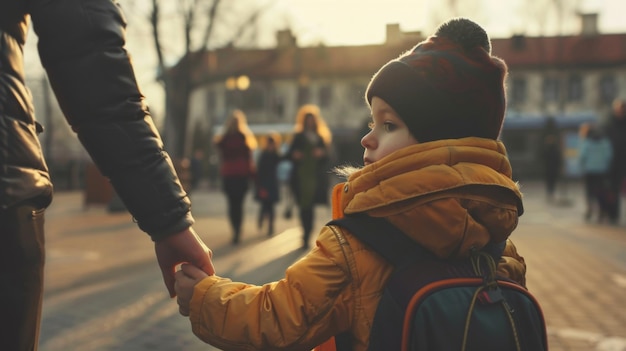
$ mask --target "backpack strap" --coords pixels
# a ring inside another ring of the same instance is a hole
[[[397,228],[385,219],[377,217],[372,217],[364,213],[347,215],[341,218],[329,221],[326,225],[334,225],[348,230],[355,236],[365,243],[378,253],[395,267],[406,266],[410,265],[417,257],[434,256],[434,255],[407,237]],[[338,351],[348,351],[352,350],[352,336],[348,331],[334,336],[335,348]]]
[[[345,217],[328,222],[327,225],[335,225],[349,230],[352,234],[372,248],[395,267],[405,266],[416,260],[422,260],[435,258],[435,255],[408,237],[399,229],[384,218],[378,217],[372,217],[364,213],[358,213],[344,216]]]
[[[395,267],[405,266],[416,261],[432,259],[437,259],[436,255],[431,252],[408,237],[399,229],[384,218],[380,217],[371,217],[365,213],[349,214],[342,218],[329,221],[326,225],[334,225],[348,229],[352,234],[368,245],[382,256]],[[499,243],[489,243],[480,250],[491,255],[497,263],[500,259],[506,245],[506,241]]]

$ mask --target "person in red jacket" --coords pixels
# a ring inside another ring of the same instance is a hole
[[[252,154],[257,147],[257,142],[256,138],[249,128],[247,123],[247,119],[243,111],[237,109],[232,111],[225,123],[223,133],[217,137],[215,142],[219,152],[220,162],[220,172],[222,183],[222,190],[226,196],[228,207],[228,216],[232,231],[232,244],[237,245],[240,241],[243,218],[243,204],[251,182],[255,174],[255,169],[254,160]]]
[[[58,0],[52,1],[30,0],[0,0],[0,239],[0,350],[21,351],[37,350],[41,315],[45,253],[44,212],[53,199],[53,186],[38,138],[43,129],[35,120],[32,97],[25,83],[23,52],[30,20],[38,37],[39,57],[64,115],[102,174],[108,178],[141,230],[149,234],[154,243],[157,260],[170,296],[174,296],[174,269],[180,262],[193,262],[209,275],[215,272],[210,259],[211,253],[193,229],[194,219],[190,211],[191,203],[179,180],[152,119],[147,105],[137,83],[130,58],[125,49],[125,19],[117,3],[110,0]]]

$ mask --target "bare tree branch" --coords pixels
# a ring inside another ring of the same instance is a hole
[[[208,20],[209,22],[206,27],[203,38],[202,42],[201,51],[206,51],[209,45],[209,41],[214,27],[215,19],[217,12],[218,6],[222,0],[215,0],[209,9],[208,14]]]
[[[190,5],[188,1],[179,1],[179,11],[184,19],[185,54],[191,52],[192,42],[191,34],[195,24],[195,19],[194,15],[200,0],[193,0],[193,3]]]
[[[224,46],[232,46],[237,40],[241,38],[245,31],[253,26],[260,15],[268,8],[272,7],[272,2],[268,2],[265,6],[260,7],[247,18],[237,30],[229,41]]]
[[[189,147],[186,136],[188,130],[187,126],[189,118],[189,98],[195,88],[191,74],[196,65],[203,63],[196,61],[197,56],[191,54],[195,44],[205,51],[209,46],[209,42],[216,26],[220,23],[216,21],[220,11],[224,11],[224,5],[221,0],[177,0],[172,5],[182,21],[182,27],[184,38],[184,51],[174,67],[166,67],[163,50],[161,33],[159,29],[160,13],[161,9],[159,0],[152,0],[153,9],[150,17],[159,67],[159,80],[163,83],[166,94],[166,108],[164,140],[167,139],[168,151],[173,158],[183,158],[187,152]],[[269,5],[260,7],[238,26],[229,27],[233,35],[228,45],[231,45],[242,37],[250,27],[255,25],[258,18]],[[198,43],[192,40],[202,34],[202,42]],[[209,15],[207,19],[203,18],[205,14]],[[207,25],[203,28],[198,28],[202,25]]]
[[[162,47],[160,42],[160,38],[158,26],[159,20],[160,8],[157,0],[152,0],[152,11],[150,17],[150,22],[152,26],[152,30],[154,43],[158,61],[158,68],[159,76],[164,72],[165,66]]]

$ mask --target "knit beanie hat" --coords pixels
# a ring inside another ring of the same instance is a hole
[[[468,137],[477,137],[497,139],[500,133],[504,117],[506,102],[504,83],[507,73],[507,67],[503,60],[491,55],[491,45],[489,37],[482,27],[470,20],[462,18],[456,18],[440,25],[435,34],[418,44],[411,50],[384,65],[372,78],[366,91],[366,98],[370,106],[373,96],[381,98],[394,109],[407,125],[412,135],[420,142]]]

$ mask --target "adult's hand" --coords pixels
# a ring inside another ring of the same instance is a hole
[[[215,271],[213,264],[211,260],[212,253],[191,227],[183,231],[169,236],[159,241],[155,242],[155,251],[158,263],[162,273],[164,282],[171,297],[175,297],[176,293],[174,288],[175,280],[175,270],[176,266],[182,263],[189,263],[197,267],[209,275],[213,275]]]

